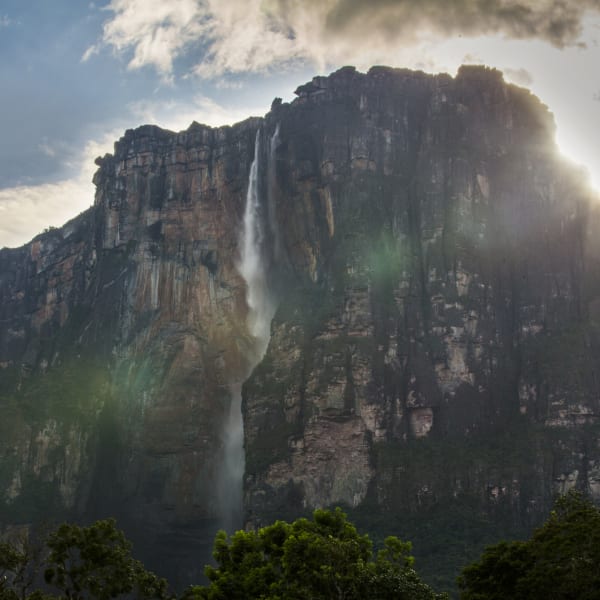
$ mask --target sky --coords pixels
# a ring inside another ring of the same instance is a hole
[[[175,131],[186,129],[193,120],[213,126],[235,123],[249,116],[264,116],[275,96],[291,101],[297,86],[348,64],[364,71],[376,64],[455,74],[461,64],[486,64],[503,70],[506,80],[529,88],[555,113],[558,146],[565,156],[586,168],[592,185],[600,190],[600,154],[597,141],[600,125],[600,0],[294,0],[0,0],[0,247],[21,245],[49,226],[59,226],[94,203],[94,158],[109,151],[125,130],[150,122]]]

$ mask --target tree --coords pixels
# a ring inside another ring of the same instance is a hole
[[[0,600],[24,600],[28,598],[40,598],[44,595],[39,591],[30,593],[39,578],[39,574],[42,567],[44,548],[42,542],[33,541],[26,535],[20,535],[11,541],[0,542]]]
[[[44,575],[46,582],[58,588],[70,599],[77,600],[90,597],[105,600],[123,595],[134,595],[140,598],[167,598],[167,582],[145,569],[142,563],[131,557],[131,544],[116,526],[114,519],[100,520],[88,527],[81,527],[71,524],[63,524],[47,539],[47,545],[50,550]]]
[[[423,582],[413,568],[414,558],[408,554],[411,550],[411,542],[402,542],[397,538],[392,536],[385,539],[383,549],[378,552],[376,561],[367,563],[361,574],[358,598],[369,598],[369,600],[426,600],[436,598],[446,598],[446,594],[435,594],[428,585]]]
[[[0,599],[5,600],[18,600],[21,596],[17,590],[20,590],[20,581],[24,572],[27,562],[26,553],[22,550],[7,542],[0,542]]]
[[[372,545],[367,535],[360,535],[341,510],[315,510],[312,520],[301,518],[290,524],[282,521],[255,531],[237,531],[229,540],[222,530],[215,539],[214,556],[218,566],[205,568],[210,583],[208,587],[194,587],[189,589],[184,597],[188,599],[227,600],[257,599],[270,600],[338,599],[349,600],[368,598],[379,600],[395,599],[428,600],[446,597],[437,595],[419,579],[412,567],[413,559],[409,554],[411,547],[394,537],[387,538],[385,545],[373,562]]]
[[[523,542],[502,542],[485,550],[480,560],[464,569],[458,581],[462,600],[493,600],[501,598],[559,600],[598,600],[600,596],[600,510],[578,492],[572,491],[557,500],[549,518],[544,525],[535,531],[530,540]]]
[[[142,564],[131,556],[131,545],[121,531],[117,529],[113,519],[98,521],[87,528],[71,524],[63,524],[46,538],[46,548],[35,554],[27,545],[19,547],[7,542],[0,544],[0,600],[41,600],[54,597],[44,593],[39,589],[29,593],[29,589],[33,586],[37,572],[42,564],[45,584],[60,591],[60,597],[75,600],[91,599],[106,600],[118,597],[164,599],[169,598],[166,581],[145,569]]]

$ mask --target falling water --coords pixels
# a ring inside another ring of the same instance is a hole
[[[268,191],[267,195],[268,205],[268,218],[270,233],[272,237],[272,257],[274,264],[278,261],[282,254],[281,243],[278,225],[277,227],[275,200],[277,196],[277,183],[275,166],[276,164],[276,153],[277,149],[280,144],[280,137],[279,135],[280,127],[278,123],[270,140],[269,147],[269,158],[267,166],[267,173]]]
[[[230,533],[242,526],[242,497],[243,493],[242,484],[245,465],[245,458],[243,446],[243,426],[241,406],[241,383],[229,385],[230,399],[230,406],[229,413],[225,422],[223,434],[223,459],[218,494],[220,503],[221,527]]]
[[[260,361],[266,350],[270,335],[270,327],[276,306],[269,289],[268,280],[268,262],[266,249],[265,226],[269,222],[266,218],[265,212],[273,212],[268,210],[268,203],[261,202],[261,185],[259,169],[261,146],[260,148],[260,130],[256,133],[255,146],[255,155],[251,166],[249,180],[243,226],[241,259],[238,268],[247,285],[248,323],[250,332],[256,340],[256,350],[252,359],[254,363],[252,367]],[[277,128],[271,140],[271,147],[273,141],[279,134]],[[269,162],[272,162],[273,153],[269,151]],[[268,231],[274,230],[272,225]],[[269,171],[273,170],[268,166]]]
[[[237,267],[247,285],[246,298],[248,309],[247,325],[255,341],[249,361],[249,373],[260,362],[269,344],[271,322],[276,309],[276,303],[269,285],[269,270],[273,262],[273,253],[278,254],[278,239],[274,208],[273,192],[275,177],[274,164],[275,152],[279,142],[279,125],[269,141],[269,148],[267,164],[267,197],[263,199],[261,180],[260,162],[261,150],[260,130],[256,133],[254,158],[250,170],[241,238],[240,260]],[[230,409],[223,434],[223,460],[219,494],[223,526],[229,533],[242,525],[243,478],[245,463],[243,440],[243,423],[241,407],[241,382],[230,386]]]

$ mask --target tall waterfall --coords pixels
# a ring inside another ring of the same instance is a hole
[[[266,174],[261,170],[261,129],[256,132],[254,158],[250,169],[243,224],[240,240],[241,252],[237,267],[247,286],[246,299],[249,310],[247,320],[248,328],[255,341],[249,363],[249,374],[262,359],[269,343],[271,322],[276,309],[276,301],[269,283],[269,272],[280,251],[275,214],[274,190],[275,184],[275,152],[279,143],[279,125],[270,139],[267,156]],[[245,461],[243,442],[243,421],[241,407],[241,382],[230,386],[230,409],[223,434],[223,458],[219,494],[223,526],[229,533],[243,525],[243,480]],[[263,175],[266,175],[267,185],[262,184]]]
[[[243,225],[241,258],[238,268],[247,285],[246,298],[249,310],[248,323],[250,332],[256,339],[255,365],[261,360],[269,341],[271,322],[276,306],[268,285],[268,269],[269,265],[266,234],[273,231],[274,223],[268,200],[263,198],[263,187],[259,168],[261,152],[260,130],[258,129],[255,140],[255,154],[250,171]],[[272,164],[273,153],[269,151],[268,160]],[[269,180],[272,169],[269,163],[267,168]],[[277,128],[271,141],[280,134]]]

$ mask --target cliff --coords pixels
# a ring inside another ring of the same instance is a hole
[[[373,535],[396,534],[414,541],[421,566],[433,573],[444,556],[450,570],[502,535],[521,535],[545,516],[555,493],[577,486],[600,500],[599,349],[600,290],[598,222],[591,194],[581,173],[560,159],[553,140],[554,126],[548,110],[525,90],[506,84],[498,71],[464,66],[455,78],[376,66],[364,75],[349,67],[301,86],[291,104],[275,101],[267,117],[216,130],[196,124],[179,134],[147,126],[125,133],[112,154],[98,160],[96,205],[61,229],[46,232],[21,249],[0,251],[1,487],[6,526],[48,518],[117,516],[150,566],[182,582],[195,578],[218,526],[237,523],[228,474],[227,422],[242,383],[245,453],[244,512],[249,525],[294,517],[318,506],[342,505]],[[256,304],[268,304],[275,311],[262,361]],[[255,260],[248,269],[240,267],[248,240],[254,240]]]
[[[214,533],[229,517],[222,513],[228,492],[221,489],[224,427],[232,395],[247,373],[247,353],[253,342],[246,328],[244,284],[235,267],[239,225],[258,120],[249,120],[233,128],[214,130],[194,124],[185,132],[176,134],[148,126],[124,133],[113,154],[97,160],[101,167],[95,176],[97,190],[95,206],[62,228],[43,234],[21,249],[0,251],[2,403],[2,489],[8,524],[39,519],[92,518],[115,514],[149,564],[176,580],[186,580],[202,570],[201,560],[209,556]]]
[[[525,90],[506,85],[497,71],[463,67],[455,79],[374,67],[366,76],[347,69],[299,89],[300,99],[270,117],[280,123],[281,144],[277,154],[277,221],[285,224],[286,253],[293,271],[275,318],[268,353],[244,387],[246,457],[245,504],[249,521],[262,524],[282,515],[291,517],[313,506],[344,505],[362,525],[382,535],[391,528],[416,541],[416,550],[431,572],[445,569],[440,561],[466,562],[470,546],[504,536],[522,536],[546,514],[556,493],[576,485],[600,501],[598,426],[598,279],[597,216],[581,174],[560,160],[553,141],[554,129],[549,111]]]

